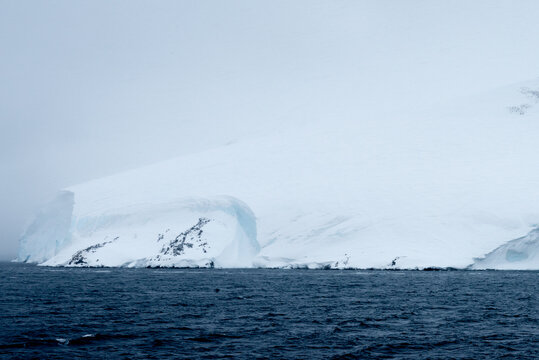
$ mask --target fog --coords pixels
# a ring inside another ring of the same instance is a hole
[[[367,109],[383,112],[387,108],[415,109],[538,76],[539,68],[537,21],[539,9],[535,1],[396,1],[34,1],[0,1],[0,227],[0,260],[15,258],[18,238],[32,214],[60,188],[120,171],[296,125],[305,126],[318,121],[358,122]]]

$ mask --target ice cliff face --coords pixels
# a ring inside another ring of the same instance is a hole
[[[21,240],[20,260],[55,265],[78,266],[161,266],[280,267],[384,268],[447,267],[538,268],[535,238],[520,238],[535,228],[539,217],[539,172],[535,164],[538,151],[539,109],[534,91],[539,88],[539,82],[533,81],[452,106],[414,114],[383,114],[368,111],[352,122],[324,123],[236,143],[70,187],[40,213]]]
[[[55,256],[58,250],[66,246],[70,241],[71,236],[70,231],[74,202],[74,194],[69,191],[61,191],[53,201],[39,211],[34,220],[27,228],[20,241],[19,254],[19,260],[30,262],[34,262],[41,263]]]

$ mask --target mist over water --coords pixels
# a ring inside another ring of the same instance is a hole
[[[0,259],[15,258],[17,240],[31,214],[60,188],[172,157],[264,134],[328,121],[345,127],[382,113],[407,112],[496,87],[537,77],[539,58],[537,46],[539,8],[535,1],[436,1],[359,1],[226,1],[158,1],[77,2],[4,1],[0,3],[0,121]]]

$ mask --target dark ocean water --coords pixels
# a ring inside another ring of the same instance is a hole
[[[432,272],[410,271],[220,270],[146,269],[68,269],[4,263],[0,265],[0,357],[7,358],[214,358],[302,358],[306,359],[405,358],[496,358],[539,359],[539,272],[454,271]]]

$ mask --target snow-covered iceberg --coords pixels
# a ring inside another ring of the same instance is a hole
[[[536,81],[502,89],[487,96],[452,106],[414,114],[388,114],[365,111],[360,118],[347,121],[314,123],[308,128],[295,128],[258,138],[253,138],[70,187],[38,215],[21,240],[19,260],[51,265],[92,266],[163,266],[389,268],[455,267],[539,268],[533,244],[519,239],[535,228],[539,218],[539,170],[535,165],[539,147],[539,107],[535,89],[539,89],[539,83]]]

